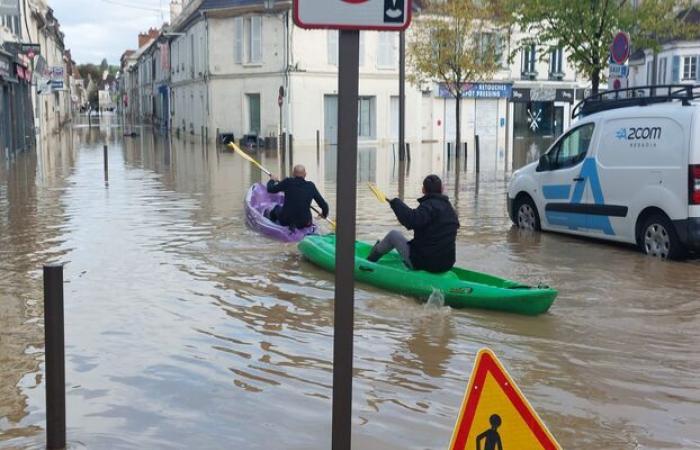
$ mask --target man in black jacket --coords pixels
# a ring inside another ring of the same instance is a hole
[[[299,229],[311,226],[312,222],[312,216],[310,210],[312,199],[320,206],[324,218],[328,216],[329,208],[327,203],[320,194],[313,183],[305,180],[306,174],[305,166],[298,165],[293,168],[293,177],[284,179],[281,182],[273,175],[266,186],[269,193],[285,192],[284,206],[277,206],[266,214],[269,219],[282,225]]]
[[[420,204],[417,209],[412,209],[399,199],[395,198],[389,202],[391,207],[400,223],[408,229],[414,231],[414,240],[408,241],[399,231],[393,230],[381,241],[377,242],[367,258],[370,262],[375,262],[393,249],[397,250],[404,262],[410,269],[441,273],[449,270],[455,265],[455,248],[457,230],[460,226],[458,218],[447,196],[443,195],[442,180],[436,175],[430,175],[423,181],[423,190],[424,196],[418,200]]]

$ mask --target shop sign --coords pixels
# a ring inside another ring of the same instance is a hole
[[[574,90],[572,89],[557,89],[556,91],[555,100],[558,102],[562,102],[573,103],[574,101]]]
[[[463,98],[475,98],[488,99],[511,98],[513,91],[512,85],[505,83],[483,83],[464,83],[462,86],[462,92]],[[445,83],[440,83],[438,87],[438,96],[442,98],[451,98],[453,96]]]
[[[512,97],[512,102],[517,103],[529,103],[531,100],[530,89],[518,88],[513,88]]]

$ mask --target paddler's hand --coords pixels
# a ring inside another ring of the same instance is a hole
[[[279,178],[275,175],[274,174],[270,174],[270,179],[276,182],[279,182]]]

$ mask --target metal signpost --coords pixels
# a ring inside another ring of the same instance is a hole
[[[336,258],[334,315],[333,383],[332,450],[351,450],[352,388],[354,307],[354,273],[356,209],[358,86],[359,82],[359,30],[403,31],[409,26],[411,18],[411,0],[294,0],[294,20],[297,26],[309,29],[340,29],[339,43],[338,114],[338,139],[336,216],[338,221],[336,244]]]

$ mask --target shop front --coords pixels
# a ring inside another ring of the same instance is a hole
[[[569,126],[571,108],[575,98],[575,89],[543,88],[513,88],[512,104],[513,168],[515,170],[537,160],[564,131]]]

